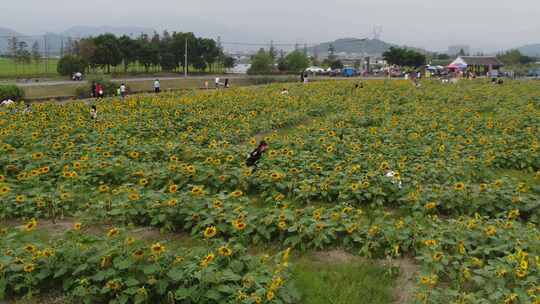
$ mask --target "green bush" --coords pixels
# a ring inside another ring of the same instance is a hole
[[[24,96],[24,90],[21,88],[14,85],[0,85],[0,101],[6,100],[7,99],[11,99],[15,101],[17,101],[23,98]]]
[[[57,70],[60,75],[66,76],[70,76],[77,72],[84,72],[88,66],[88,63],[83,59],[77,56],[70,55],[66,55],[60,59],[57,65]]]

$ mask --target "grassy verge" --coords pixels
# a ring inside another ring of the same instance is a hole
[[[389,275],[388,269],[368,262],[356,261],[341,262],[335,261],[322,262],[315,259],[310,255],[307,255],[294,262],[294,271],[295,285],[302,296],[301,303],[306,304],[352,304],[350,303],[377,304],[392,303],[393,300],[392,291],[396,279]]]

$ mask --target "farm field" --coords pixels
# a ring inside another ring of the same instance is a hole
[[[52,58],[47,61],[43,60],[42,62],[36,63],[30,63],[26,64],[16,63],[12,59],[6,58],[0,58],[0,77],[17,77],[32,76],[53,75],[57,75],[57,67],[58,59],[54,59]]]
[[[540,86],[535,82],[507,82],[499,87],[480,81],[464,81],[452,86],[426,81],[418,90],[408,81],[365,81],[364,88],[355,90],[353,81],[323,81],[305,85],[283,84],[262,87],[130,97],[124,102],[111,98],[97,103],[98,121],[90,120],[89,107],[82,102],[34,105],[32,114],[24,114],[22,108],[0,109],[0,299],[32,300],[56,290],[63,302],[84,303],[276,303],[540,303],[540,130]],[[263,139],[270,144],[256,172],[244,165],[245,157]],[[290,95],[281,95],[282,86],[288,87]]]

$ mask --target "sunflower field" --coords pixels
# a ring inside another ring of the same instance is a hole
[[[91,119],[89,106],[81,101],[62,105],[45,103],[32,106],[32,113],[24,113],[22,105],[0,109],[0,223],[0,300],[42,293],[58,287],[78,303],[301,303],[301,290],[295,290],[289,259],[290,252],[341,248],[369,259],[412,257],[418,265],[413,303],[540,303],[540,86],[534,82],[509,82],[499,87],[476,80],[452,85],[428,82],[418,89],[406,81],[368,81],[361,90],[348,81],[328,81],[302,85],[288,85],[289,95],[279,93],[283,85],[159,96],[135,95],[123,100],[108,100],[97,102],[98,119]],[[188,234],[201,245],[191,248],[173,248],[165,241],[146,242],[124,231],[133,227],[152,227],[165,231]],[[270,144],[257,170],[245,166],[245,159],[262,139]],[[40,222],[72,219],[72,226],[51,238]],[[249,248],[272,243],[279,249],[270,254],[255,253]]]

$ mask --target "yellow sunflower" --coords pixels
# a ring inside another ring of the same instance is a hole
[[[166,249],[164,245],[163,245],[158,242],[159,243],[156,243],[151,246],[151,250],[153,254],[158,255],[159,255],[165,252]]]
[[[215,226],[209,226],[211,227],[207,227],[204,232],[204,237],[206,238],[210,238],[214,237],[217,233],[217,230]]]

